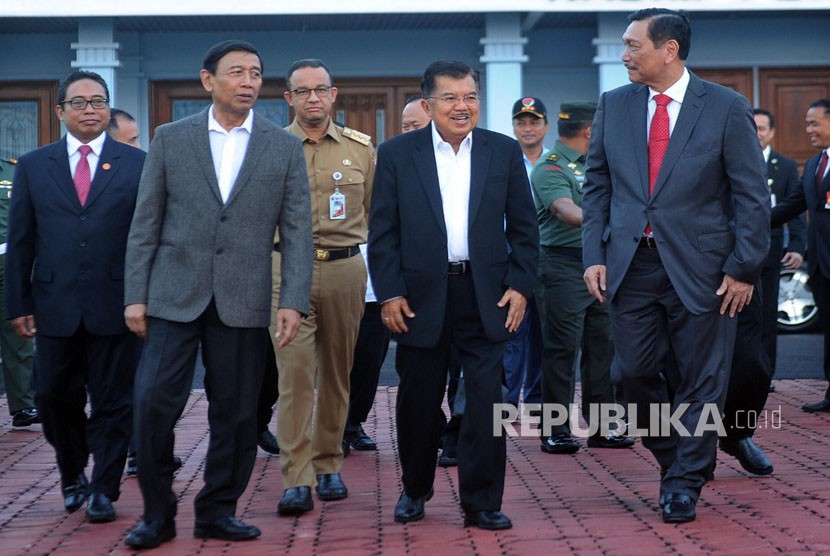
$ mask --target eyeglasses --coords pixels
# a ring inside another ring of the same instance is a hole
[[[65,101],[61,104],[69,104],[73,110],[85,110],[88,105],[92,105],[93,109],[103,109],[108,106],[109,100],[104,98],[96,97],[90,100],[85,99],[81,97],[76,97]]]
[[[479,104],[481,100],[481,96],[477,94],[469,94],[459,98],[452,95],[436,96],[426,97],[424,98],[438,100],[447,107],[455,106],[458,102],[462,102],[470,108]]]
[[[303,88],[299,88],[289,91],[294,95],[302,99],[309,98],[312,91],[320,98],[324,98],[329,96],[330,92],[333,87],[329,86],[319,86],[313,89]]]

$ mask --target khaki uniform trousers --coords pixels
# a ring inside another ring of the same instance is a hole
[[[297,336],[287,347],[275,349],[279,374],[279,399],[277,425],[283,485],[286,489],[299,486],[316,486],[316,474],[340,473],[343,461],[342,440],[348,413],[349,395],[349,376],[353,361],[354,350],[365,303],[367,269],[361,255],[333,261],[314,261],[309,314],[301,323]],[[272,322],[276,322],[281,278],[279,253],[275,252],[272,259],[273,269]],[[275,329],[272,323],[270,336],[274,339]],[[317,402],[315,411],[315,385],[317,390]]]

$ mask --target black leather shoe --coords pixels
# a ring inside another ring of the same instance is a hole
[[[824,399],[818,402],[810,404],[806,404],[802,406],[802,410],[808,412],[830,412],[830,399]]]
[[[171,540],[176,537],[175,523],[173,517],[165,520],[157,520],[147,522],[143,521],[131,531],[125,540],[125,544],[131,547],[139,549],[152,548],[158,547],[163,543]]]
[[[348,490],[341,478],[339,473],[332,473],[330,474],[320,474],[316,476],[318,484],[316,490],[319,499],[329,501],[345,499],[348,495]]]
[[[64,499],[64,505],[67,512],[71,513],[77,510],[83,505],[87,498],[88,483],[87,479],[82,472],[73,482],[67,485],[63,485],[61,488]]]
[[[437,465],[443,468],[454,467],[458,465],[457,454],[443,449],[437,461]]]
[[[696,520],[695,505],[695,501],[691,499],[688,495],[682,494],[670,493],[662,497],[661,508],[661,516],[664,523],[684,523]]]
[[[419,497],[410,497],[404,490],[401,494],[396,504],[394,512],[394,521],[400,523],[405,523],[422,520],[425,515],[425,502],[431,499],[435,493],[432,487],[425,496]]]
[[[589,437],[587,441],[587,446],[590,448],[605,448],[612,449],[629,448],[633,447],[635,443],[635,439],[629,436],[616,434],[602,435],[598,435]]]
[[[196,521],[193,534],[194,538],[209,539],[216,539],[230,541],[239,541],[250,540],[259,537],[261,533],[260,529],[252,525],[248,525],[232,516],[227,516],[212,522],[204,522]]]
[[[512,528],[512,521],[500,511],[482,511],[478,512],[465,512],[464,519],[464,527],[472,526],[487,530],[499,530]]]
[[[768,392],[771,393],[775,393],[776,391],[776,385],[771,382],[769,386]]]
[[[183,460],[178,456],[173,456],[173,465],[174,471],[176,471],[180,469],[183,465]]]
[[[347,430],[344,436],[344,441],[349,443],[352,448],[359,451],[373,451],[377,450],[377,444],[366,434],[361,425],[358,425],[357,429]]]
[[[553,436],[545,437],[542,442],[541,447],[541,451],[551,454],[575,454],[580,448],[579,444],[568,433],[561,433]]]
[[[289,516],[300,515],[313,509],[313,501],[311,495],[311,490],[309,486],[300,486],[286,489],[283,496],[278,505],[278,514],[282,516]]]
[[[12,424],[13,427],[27,427],[35,424],[42,423],[42,421],[38,411],[36,408],[26,408],[21,410],[20,410],[13,413]]]
[[[115,521],[116,514],[111,501],[104,493],[92,493],[88,498],[86,513],[87,520],[91,523],[105,523]]]
[[[720,439],[720,449],[724,452],[736,458],[744,469],[749,472],[758,475],[770,475],[773,471],[773,466],[759,447],[755,444],[751,438],[743,438],[737,439],[725,437]]]
[[[257,443],[260,448],[267,453],[277,455],[280,453],[280,448],[277,439],[274,434],[267,430],[265,430],[258,435],[257,439]]]

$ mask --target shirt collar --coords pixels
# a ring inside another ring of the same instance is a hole
[[[217,131],[225,134],[230,133],[222,127],[215,118],[213,105],[210,106],[209,112],[208,127],[209,131]],[[252,132],[253,114],[253,109],[250,109],[245,119],[242,124],[233,129],[245,129],[249,134]]]
[[[433,146],[436,151],[443,145],[446,145],[446,148],[452,149],[452,146],[442,138],[433,121],[430,123],[432,131],[432,138]],[[472,130],[462,141],[459,147],[459,153],[463,151],[470,152],[472,145]]]
[[[684,98],[690,81],[690,75],[688,69],[684,67],[681,77],[665,91],[662,94],[669,96],[672,100],[682,104]],[[659,93],[649,86],[649,102]]]
[[[310,140],[307,134],[300,125],[296,117],[290,125],[286,127],[286,129],[300,138],[302,142]],[[340,133],[337,125],[335,124],[333,119],[329,118],[328,126],[324,136],[328,136],[339,143],[342,142]]]
[[[106,137],[106,132],[102,132],[98,137],[86,144],[91,147],[92,151],[96,156],[100,157]],[[77,138],[70,133],[67,133],[66,138],[68,155],[71,156],[75,154],[80,146],[84,144]]]
[[[556,141],[555,149],[561,153],[569,162],[573,162],[584,156],[583,154],[568,146],[563,143],[559,140]]]
[[[768,145],[767,146],[762,152],[763,152],[764,159],[768,162],[771,154],[771,147],[772,146]]]

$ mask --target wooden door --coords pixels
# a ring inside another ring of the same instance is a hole
[[[752,106],[754,96],[753,91],[752,70],[749,68],[733,68],[723,69],[704,68],[691,70],[700,78],[709,81],[728,87],[745,96]]]
[[[332,115],[336,122],[370,135],[375,146],[387,139],[400,133],[402,109],[408,96],[420,93],[420,81],[416,78],[395,78],[365,79],[345,78],[336,80],[338,94]],[[210,104],[210,96],[197,80],[179,81],[155,81],[150,83],[150,125],[151,133],[157,126],[199,111]],[[255,109],[282,127],[288,125],[295,115],[283,98],[285,87],[283,80],[267,80],[263,86]]]
[[[802,167],[806,160],[816,154],[816,150],[810,144],[806,136],[805,119],[808,106],[815,100],[830,98],[830,67],[819,68],[770,68],[760,70],[760,105],[770,110],[776,117],[776,131],[773,143],[773,148],[798,161]]]
[[[0,158],[17,158],[36,148],[53,142],[60,138],[60,124],[55,112],[58,82],[6,82],[0,84]]]

